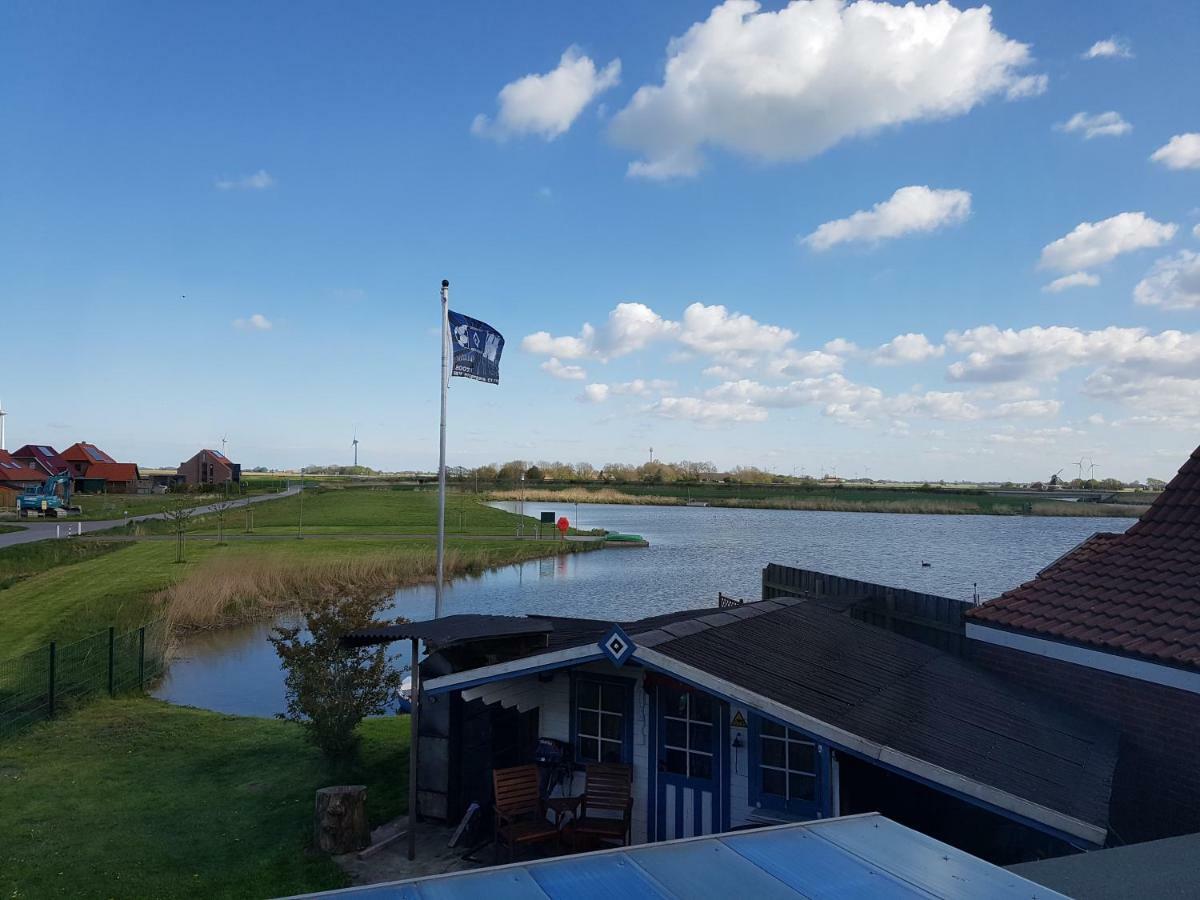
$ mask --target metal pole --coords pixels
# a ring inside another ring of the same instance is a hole
[[[143,625],[139,630],[139,666],[138,670],[139,688],[139,692],[144,690],[145,674],[145,628]]]
[[[416,854],[417,796],[419,736],[419,700],[420,684],[419,661],[419,642],[417,638],[412,638],[411,645],[410,719],[409,784],[408,812],[409,816],[408,831],[408,859],[414,861]]]
[[[111,625],[108,630],[108,692],[111,697],[115,696],[115,628]]]
[[[52,641],[49,645],[49,684],[48,701],[49,715],[52,719],[55,714],[56,696],[55,698],[56,675],[56,643]]]
[[[439,495],[438,506],[435,603],[434,618],[440,617],[442,613],[444,569],[446,474],[446,433],[447,395],[449,376],[448,343],[448,280],[443,280],[441,288],[441,342],[440,405],[440,438],[438,484]]]

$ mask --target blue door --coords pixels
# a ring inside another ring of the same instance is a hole
[[[674,683],[659,683],[652,692],[652,720],[654,731],[651,742],[656,754],[651,766],[653,781],[649,839],[664,840],[717,833],[728,828],[727,704],[704,693]]]

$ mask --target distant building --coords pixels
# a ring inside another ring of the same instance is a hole
[[[1200,768],[1194,752],[1200,745],[1200,453],[1196,450],[1139,521],[1122,534],[1097,533],[1039,573],[1035,579],[967,612],[966,633],[972,658],[1015,681],[1045,691],[1121,728],[1121,761],[1114,778],[1111,821],[1114,830],[1126,843],[1200,831]]]
[[[14,455],[4,450],[0,450],[0,489],[20,493],[42,483],[46,477],[38,470],[16,459]],[[11,495],[3,494],[0,498],[6,505],[11,502]]]
[[[59,474],[64,471],[71,470],[70,466],[52,446],[28,444],[11,453],[15,460],[38,470],[46,477]]]
[[[59,454],[66,463],[69,470],[75,477],[75,489],[82,492],[99,493],[137,493],[140,474],[137,465],[133,463],[119,463],[95,445],[85,442],[78,442]]]
[[[234,463],[220,452],[212,449],[202,449],[190,459],[180,464],[176,474],[186,485],[218,485],[240,482],[241,468],[240,464]]]

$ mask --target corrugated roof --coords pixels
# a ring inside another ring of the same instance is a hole
[[[348,889],[307,896],[334,896],[370,900],[582,900],[650,897],[683,899],[753,897],[757,900],[784,900],[832,898],[1013,898],[1062,898],[1059,894],[874,813],[700,838],[684,839]]]
[[[1097,534],[1041,572],[1036,578],[966,613],[969,621],[1190,669],[1200,669],[1200,449],[1196,450],[1140,520],[1123,534]]]

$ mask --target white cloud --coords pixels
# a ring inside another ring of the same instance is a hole
[[[870,211],[860,210],[846,218],[826,222],[800,241],[819,252],[841,243],[856,241],[877,242],[910,234],[925,233],[965,221],[971,211],[971,193],[960,190],[932,189],[926,186],[914,186],[901,187],[888,199],[875,204]]]
[[[1097,41],[1086,51],[1081,56],[1085,59],[1110,58],[1132,58],[1133,54],[1129,45],[1125,39],[1114,36],[1110,38]]]
[[[1068,234],[1045,246],[1041,253],[1040,267],[1072,272],[1089,269],[1107,262],[1123,253],[1158,246],[1173,238],[1178,228],[1174,224],[1157,222],[1142,212],[1125,212],[1098,222],[1083,222]]]
[[[1101,279],[1096,275],[1081,271],[1059,277],[1043,287],[1043,291],[1051,293],[1059,293],[1072,287],[1094,287],[1100,285]]]
[[[558,358],[552,356],[540,365],[541,369],[553,377],[562,380],[584,380],[588,377],[586,372],[581,366],[563,364]]]
[[[1158,306],[1167,309],[1200,309],[1200,254],[1187,250],[1182,250],[1176,255],[1158,260],[1147,275],[1134,288],[1134,299],[1139,305]]]
[[[1198,224],[1193,227],[1192,232],[1193,236],[1200,240],[1200,224]]]
[[[1194,371],[1200,366],[1200,334],[1169,330],[1153,335],[1143,328],[1124,328],[1113,326],[1100,330],[1088,331],[1066,326],[1035,326],[1019,330],[999,328],[989,325],[945,335],[949,349],[968,355],[948,367],[948,377],[956,381],[1002,382],[1019,380],[1052,378],[1069,369],[1081,366],[1114,365],[1138,370],[1171,373]]]
[[[586,386],[583,392],[578,398],[581,402],[594,403],[601,403],[607,400],[610,395],[611,391],[610,387],[606,384],[600,383],[594,383]]]
[[[766,410],[746,403],[735,403],[716,401],[693,397],[665,397],[648,407],[648,411],[663,418],[687,420],[707,425],[714,425],[733,422],[762,422],[769,416]]]
[[[675,387],[675,382],[662,379],[637,379],[627,382],[610,385],[611,393],[621,395],[633,395],[637,396],[669,390]]]
[[[265,170],[260,170],[250,175],[234,179],[217,179],[214,183],[216,188],[223,191],[236,190],[264,190],[275,186],[276,180]]]
[[[819,375],[839,371],[843,368],[844,360],[841,355],[818,350],[802,351],[786,348],[782,352],[766,357],[764,369],[774,378],[792,378]]]
[[[882,365],[892,365],[921,362],[944,355],[944,346],[932,344],[925,335],[920,333],[908,333],[897,336],[877,349],[873,356],[873,361]]]
[[[501,140],[511,136],[531,134],[552,140],[565,133],[588,104],[598,95],[619,83],[621,66],[619,58],[598,71],[594,62],[574,45],[563,53],[557,68],[545,74],[529,74],[504,86],[498,94],[499,111],[494,122],[481,113],[472,122],[472,133]]]
[[[272,322],[263,315],[259,313],[255,313],[248,318],[238,318],[232,321],[233,326],[239,330],[264,331],[272,329]]]
[[[1091,114],[1084,112],[1078,112],[1065,122],[1055,125],[1056,130],[1068,133],[1082,132],[1085,141],[1101,136],[1121,136],[1132,130],[1132,125],[1122,118],[1120,114],[1114,111],[1108,111],[1097,114]]]
[[[1193,169],[1200,168],[1200,133],[1183,133],[1172,137],[1165,145],[1159,148],[1151,155],[1150,159],[1174,170]]]
[[[859,348],[855,343],[841,337],[828,341],[824,346],[824,350],[831,354],[846,355],[850,355],[858,352]]]
[[[1117,402],[1136,410],[1139,416],[1162,420],[1181,419],[1193,422],[1200,420],[1200,379],[1170,375],[1140,375],[1104,369],[1089,376],[1084,382],[1083,393],[1093,398]],[[1161,424],[1173,424],[1169,420]]]
[[[947,2],[898,6],[883,2],[828,0],[794,0],[780,10],[763,12],[755,0],[728,0],[712,10],[708,18],[668,44],[663,84],[642,86],[611,123],[616,141],[643,154],[644,159],[630,164],[629,175],[658,179],[698,174],[703,165],[703,148],[708,144],[767,161],[806,159],[848,139],[907,123],[961,116],[989,98],[1004,94],[1016,98],[1045,90],[1045,77],[1022,75],[1031,60],[1028,47],[994,30],[988,6],[960,11]]]
[[[1007,418],[1038,418],[1049,417],[1057,415],[1061,409],[1062,405],[1060,401],[1051,399],[1027,399],[1001,403],[992,411],[995,416]]]
[[[748,315],[730,312],[722,305],[707,306],[698,302],[690,305],[685,309],[678,338],[681,344],[694,351],[711,356],[749,354],[755,355],[778,351],[795,338],[794,332],[780,326],[762,324]]]
[[[594,338],[594,330],[590,324],[585,323],[579,337],[562,336],[557,338],[545,331],[536,332],[523,338],[521,346],[522,350],[535,354],[562,357],[568,359],[578,359],[591,355]]]

